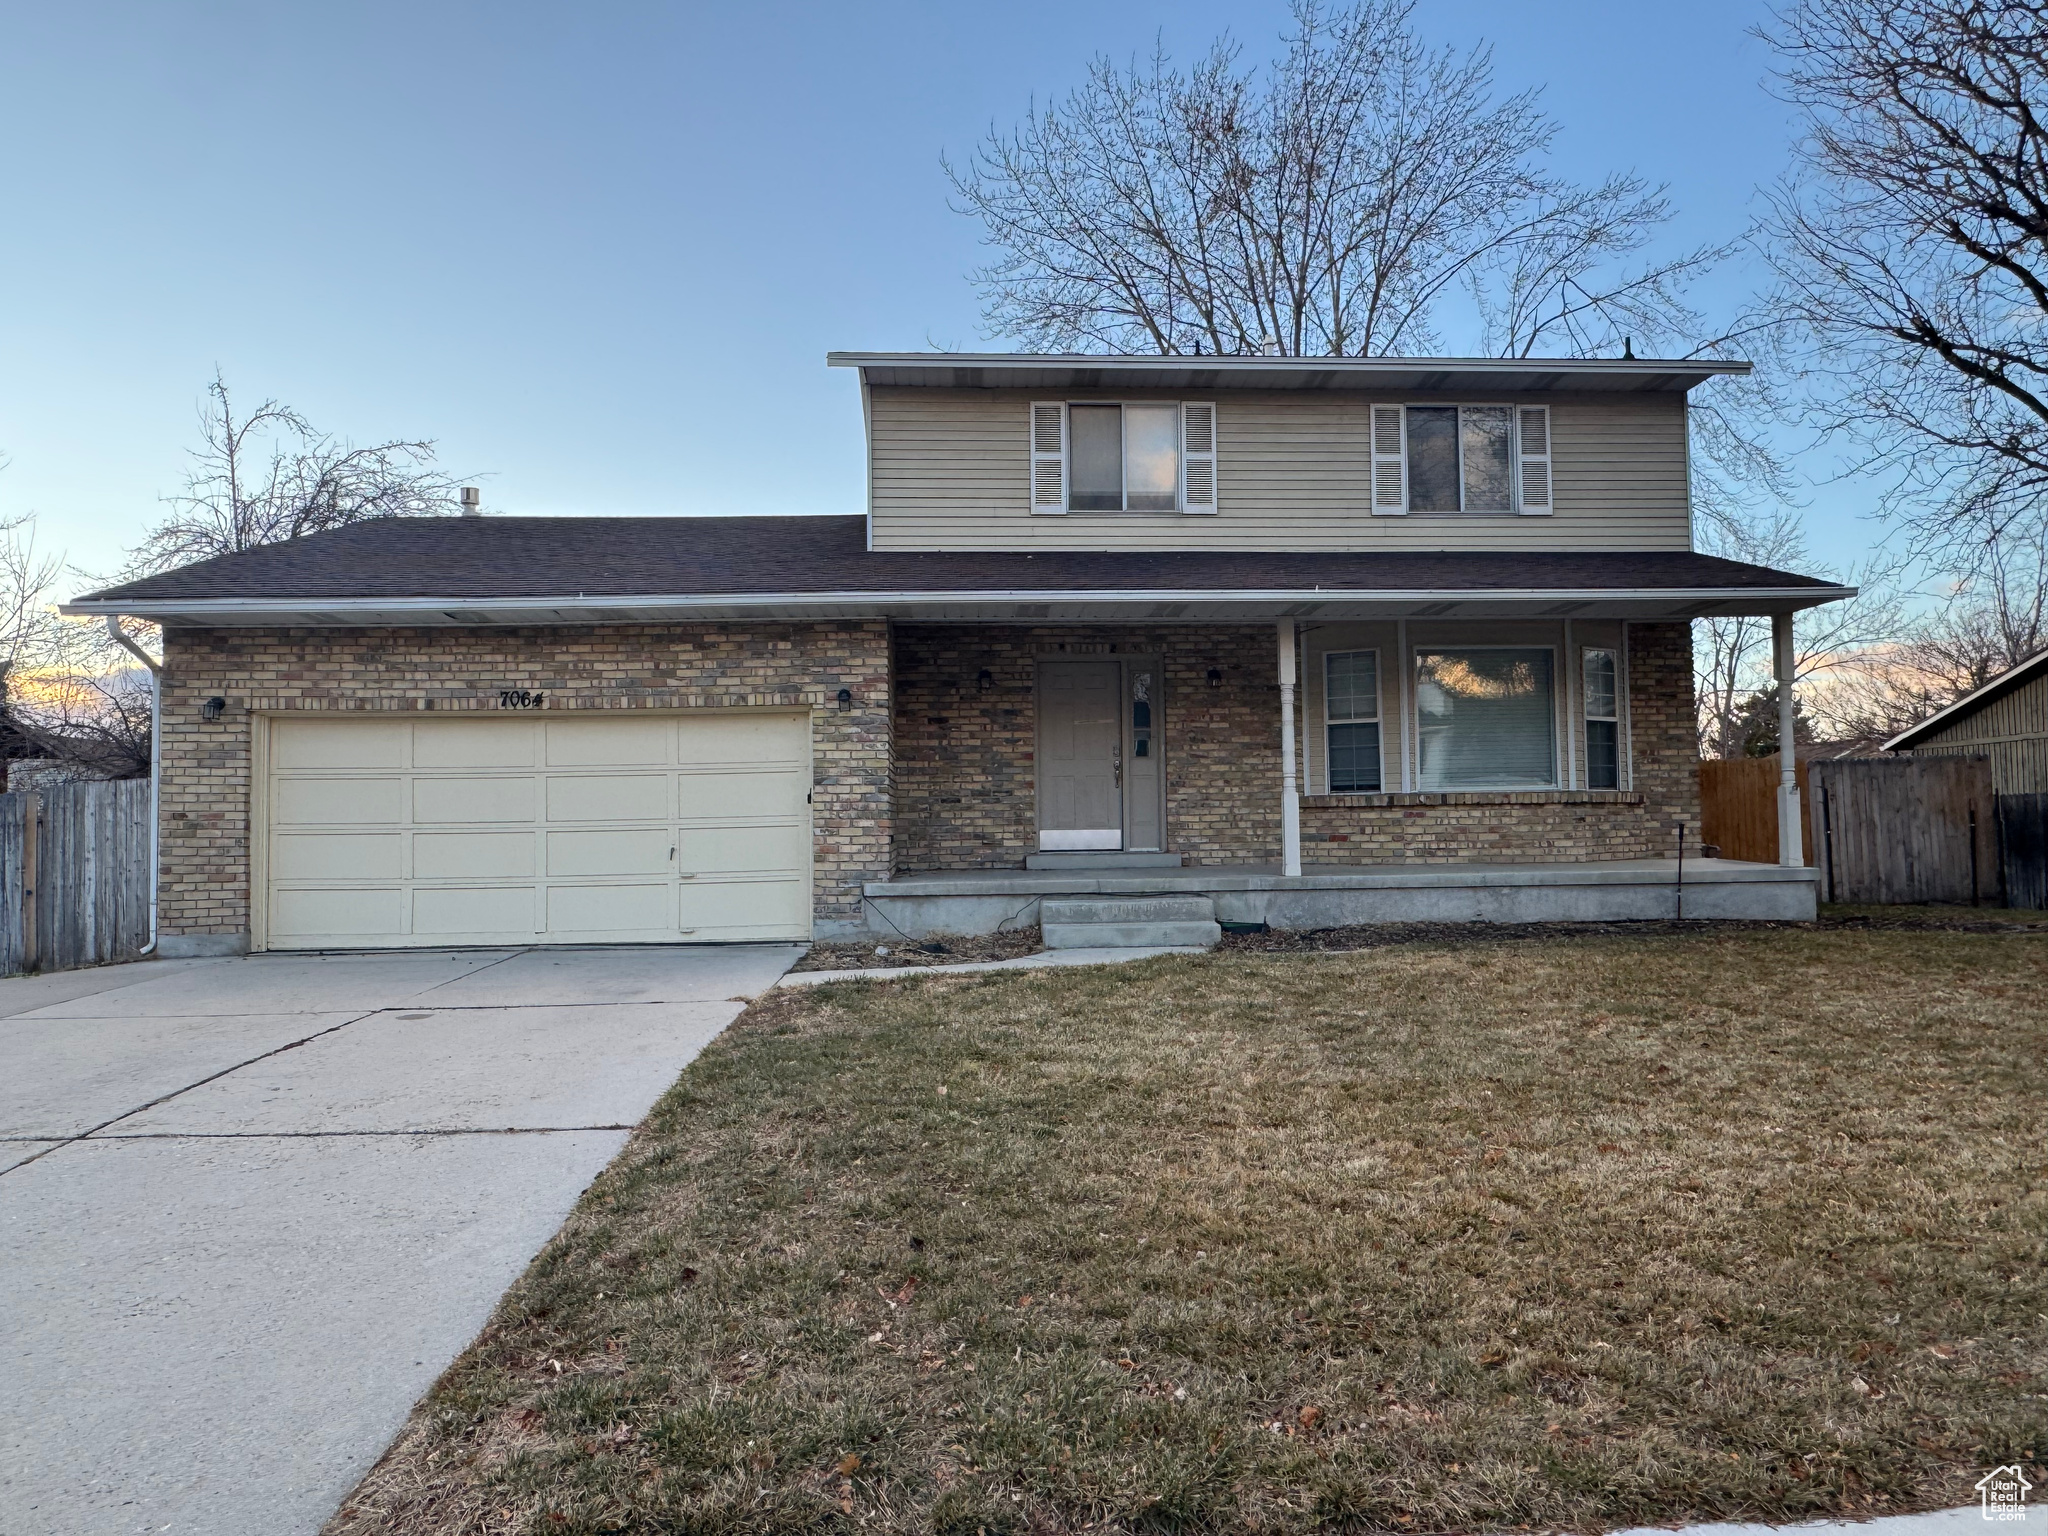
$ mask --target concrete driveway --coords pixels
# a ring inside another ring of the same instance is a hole
[[[0,982],[0,1526],[9,1536],[315,1532],[397,1430],[412,1404],[483,1324],[491,1308],[684,1065],[801,953],[795,945],[695,949],[450,951],[158,962]]]

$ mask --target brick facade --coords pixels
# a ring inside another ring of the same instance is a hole
[[[869,621],[832,624],[636,625],[500,629],[172,629],[165,631],[160,931],[169,936],[246,934],[250,928],[250,810],[252,714],[281,711],[493,711],[501,689],[545,690],[550,711],[810,706],[813,716],[816,917],[823,931],[860,921],[860,883],[888,873],[891,841],[890,691],[887,624]],[[202,702],[217,695],[228,702],[220,720],[203,721]],[[836,697],[843,688],[852,694],[852,707],[842,713]]]
[[[898,626],[894,636],[897,870],[1015,868],[1035,847],[1035,661],[1040,656],[1155,654],[1164,657],[1167,846],[1197,864],[1276,861],[1280,855],[1279,701],[1272,626],[998,627]],[[1309,797],[1302,808],[1304,859],[1312,863],[1555,862],[1659,856],[1673,850],[1680,818],[1696,844],[1699,817],[1689,626],[1638,623],[1630,628],[1630,737],[1635,778],[1633,791]]]

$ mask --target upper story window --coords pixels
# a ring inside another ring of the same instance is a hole
[[[1088,402],[1035,402],[1031,407],[1032,511],[1043,515],[1076,512],[1215,512],[1217,503],[1214,405],[1207,402]]]
[[[1549,407],[1545,406],[1411,404],[1372,406],[1372,511],[1377,515],[1443,512],[1547,515],[1552,507]]]

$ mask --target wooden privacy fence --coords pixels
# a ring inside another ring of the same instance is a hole
[[[1777,795],[1781,759],[1775,754],[1765,757],[1702,761],[1699,765],[1701,804],[1701,843],[1718,846],[1722,858],[1772,864],[1779,862]],[[1796,763],[1795,773],[1803,804],[1809,799],[1809,764]],[[1805,863],[1812,865],[1813,846],[1810,826],[1805,835]]]
[[[1922,758],[1850,759],[1812,763],[1808,812],[1822,901],[1885,904],[1946,903],[2001,904],[2001,858],[1989,758],[1942,756]]]
[[[1998,795],[1997,815],[2006,904],[2014,908],[2048,909],[2048,793]]]
[[[147,780],[65,784],[38,792],[0,795],[0,974],[64,969],[135,958],[148,939],[150,798]]]

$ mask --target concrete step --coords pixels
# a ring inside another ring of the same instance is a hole
[[[1044,922],[1041,929],[1044,944],[1048,950],[1066,949],[1180,947],[1213,947],[1221,938],[1221,926],[1212,920],[1121,924],[1105,923],[1072,924]]]
[[[1040,905],[1041,931],[1047,949],[1212,946],[1222,937],[1211,897],[1197,894],[1140,894],[1136,895],[1046,898]]]
[[[1046,897],[1041,903],[1040,923],[1075,924],[1100,923],[1120,924],[1214,920],[1214,899],[1208,895],[1192,894],[1144,894]]]
[[[1027,855],[1025,867],[1031,870],[1103,870],[1177,868],[1183,866],[1183,855],[1176,853],[1147,852],[1095,851],[1044,852]]]

